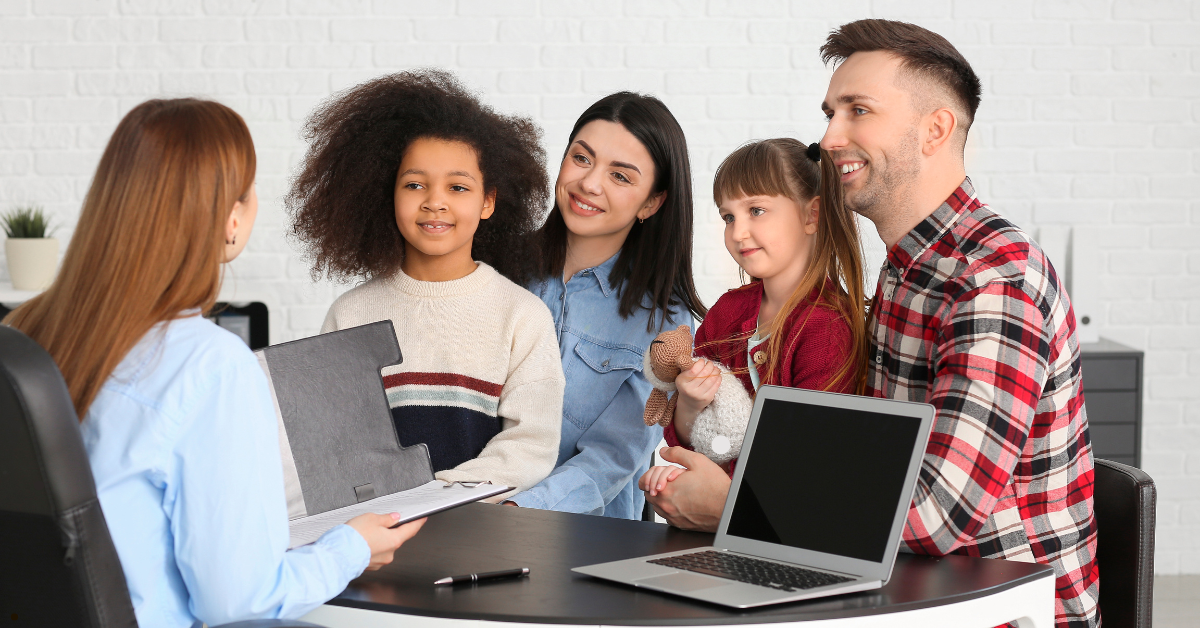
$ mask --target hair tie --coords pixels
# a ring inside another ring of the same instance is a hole
[[[813,143],[808,146],[806,152],[806,156],[811,160],[815,162],[819,162],[821,158],[821,151],[819,143]]]

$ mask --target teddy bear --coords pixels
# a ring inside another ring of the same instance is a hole
[[[721,381],[713,401],[697,416],[693,425],[691,438],[694,449],[719,465],[738,458],[753,405],[753,400],[736,376],[725,366],[715,362],[719,369]],[[644,375],[654,388],[645,407],[644,420],[647,426],[670,424],[673,419],[678,395],[667,396],[677,391],[675,380],[680,373],[692,367],[696,361],[692,356],[693,338],[688,326],[682,325],[676,329],[662,332],[652,342],[644,356]]]

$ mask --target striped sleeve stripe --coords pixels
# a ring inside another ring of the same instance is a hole
[[[497,384],[458,374],[448,373],[406,372],[389,375],[383,378],[385,388],[389,389],[401,386],[412,385],[437,386],[451,386],[471,390],[486,396],[499,398],[503,388],[503,384]]]
[[[486,396],[462,387],[406,385],[386,390],[390,408],[406,406],[442,406],[457,407],[477,411],[492,416],[498,416],[498,401],[496,397]]]
[[[385,376],[384,381],[390,408],[408,406],[443,406],[463,408],[480,412],[490,416],[497,416],[499,399],[503,386],[463,375],[448,373],[405,372]]]

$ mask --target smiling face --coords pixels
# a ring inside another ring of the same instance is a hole
[[[877,222],[890,210],[901,203],[921,173],[921,150],[918,129],[921,116],[914,106],[911,93],[900,80],[901,60],[885,52],[855,52],[840,65],[833,75],[822,107],[830,123],[820,145],[831,154],[841,171],[841,179],[845,187],[845,203],[847,207]]]
[[[819,198],[815,197],[802,205],[785,196],[756,195],[723,200],[718,209],[725,226],[724,236],[726,248],[733,258],[750,276],[768,281],[780,280],[798,285],[811,253],[817,228]]]
[[[495,191],[486,191],[474,148],[462,142],[421,137],[410,144],[399,166],[394,195],[396,223],[406,243],[403,271],[417,279],[440,281],[461,277],[475,270],[470,251],[473,238],[481,220],[489,218],[494,210]]]
[[[652,194],[656,173],[653,159],[641,142],[620,124],[603,120],[594,120],[581,128],[570,145],[562,162],[555,187],[556,203],[570,234],[575,237],[613,239],[622,242],[636,220],[648,218],[656,212],[665,198],[665,193]]]

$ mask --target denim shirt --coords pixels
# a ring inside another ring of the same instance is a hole
[[[559,276],[535,281],[528,287],[548,305],[554,320],[566,382],[559,456],[555,470],[539,484],[509,499],[520,506],[640,520],[645,497],[637,487],[637,479],[648,469],[651,453],[662,437],[661,426],[647,427],[642,418],[651,387],[642,373],[644,352],[659,331],[647,331],[648,309],[638,309],[627,319],[619,315],[620,293],[609,285],[608,278],[618,256],[614,256],[601,265],[579,271],[565,284]],[[680,324],[693,325],[689,312],[679,304],[674,315],[662,323],[661,330],[673,329]]]

